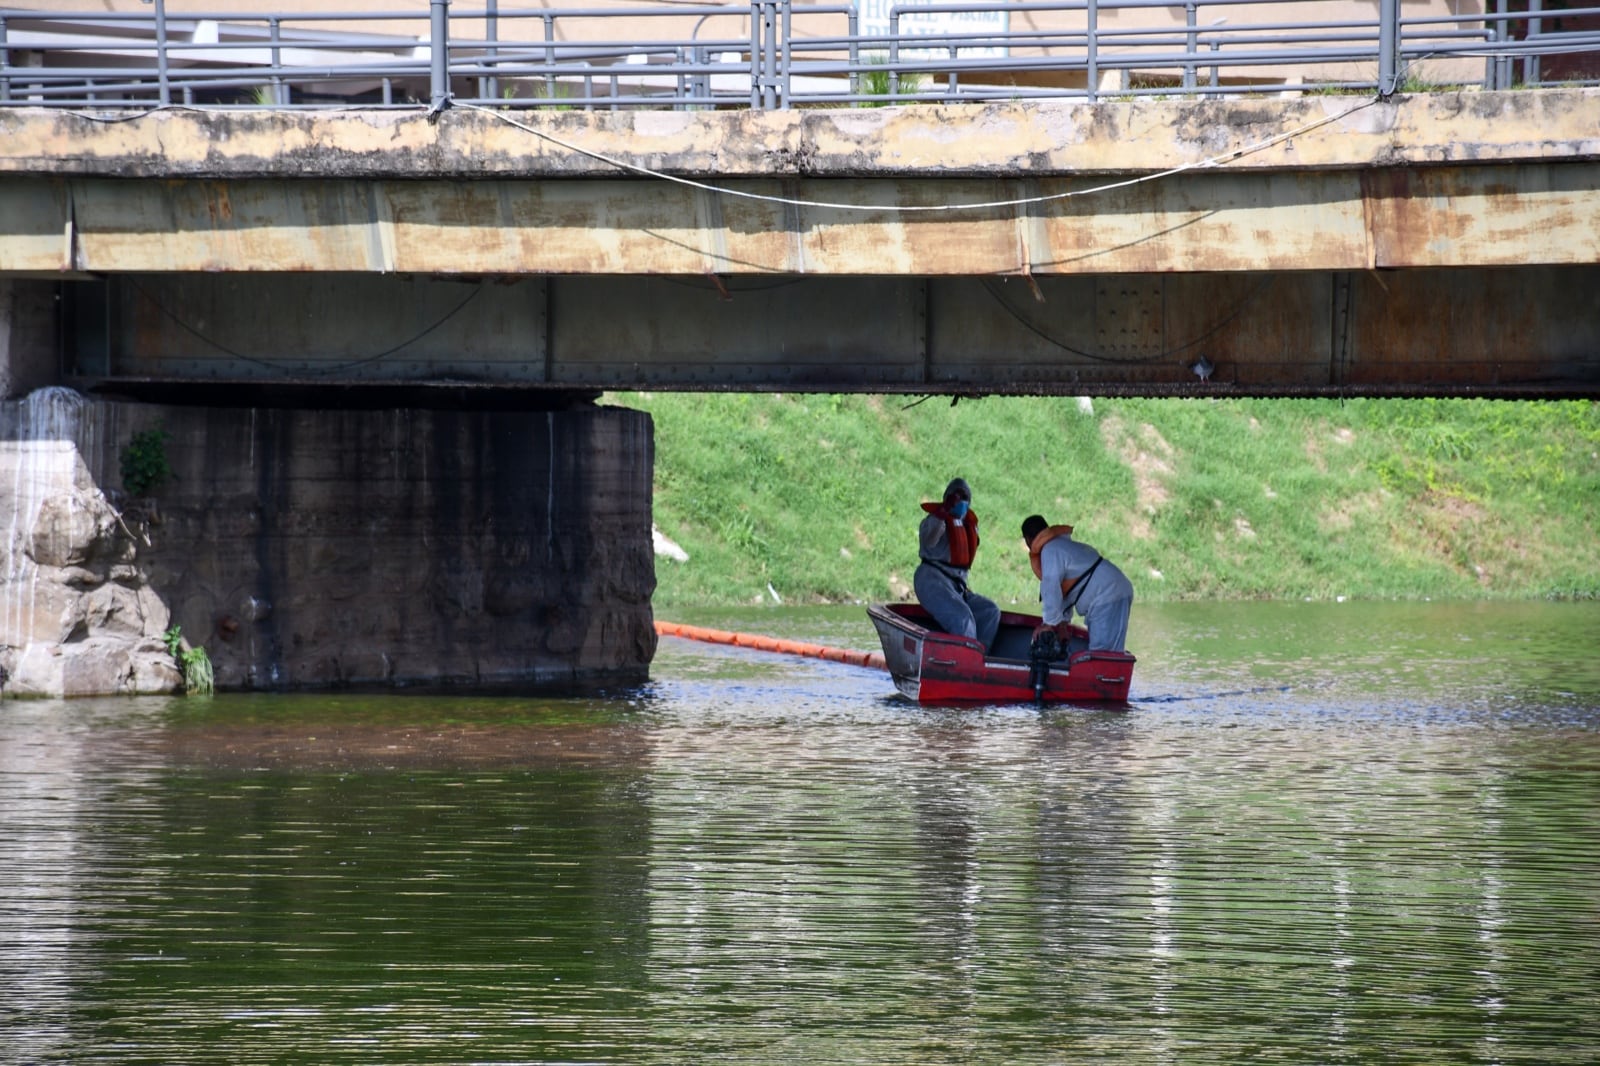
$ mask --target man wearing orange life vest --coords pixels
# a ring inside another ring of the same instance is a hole
[[[1073,540],[1071,525],[1050,526],[1041,515],[1032,515],[1023,521],[1022,534],[1029,551],[1033,571],[1040,581],[1043,620],[1034,633],[1053,627],[1064,643],[1074,607],[1084,618],[1088,634],[1088,648],[1124,651],[1134,589],[1125,574],[1090,546]]]
[[[993,644],[1000,620],[1000,610],[994,602],[971,591],[967,585],[967,577],[979,543],[977,515],[970,510],[971,489],[959,476],[950,482],[940,503],[921,503],[922,508],[928,513],[919,526],[919,553],[921,562],[914,574],[913,584],[918,599],[944,631],[980,641],[986,652]]]

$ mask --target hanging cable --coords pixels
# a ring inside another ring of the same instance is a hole
[[[797,207],[894,214],[935,213],[992,210],[1091,196],[1160,180],[1191,171],[1217,168],[1309,133],[1383,101],[1383,97],[1373,96],[1342,110],[1235,150],[1159,171],[1086,188],[1028,197],[949,204],[892,205],[840,202],[776,196],[695,180],[644,166],[601,153],[522,122],[500,110],[462,101],[452,101],[452,109],[483,113],[567,151],[590,158],[617,169],[719,195]],[[114,123],[131,121],[164,111],[185,110],[204,114],[207,109],[191,105],[173,104],[149,108],[134,114],[110,116],[82,111],[70,112],[87,121]],[[342,111],[359,111],[359,107],[336,109]]]
[[[849,203],[777,196],[703,182],[639,165],[598,152],[523,123],[501,111],[467,103],[456,103],[457,109],[483,113],[559,147],[624,171],[720,195],[789,206],[837,210],[897,214],[977,211],[1029,205],[1095,195],[1156,181],[1194,170],[1219,167],[1343,119],[1381,101],[1373,96],[1345,109],[1247,146],[1191,163],[1186,163],[1157,172],[1077,190],[1000,200],[949,204],[895,205]]]
[[[479,281],[462,300],[429,326],[402,342],[377,353],[347,362],[330,366],[318,367],[297,372],[304,376],[323,376],[347,371],[375,363],[417,342],[435,331],[462,311],[483,290],[483,283]],[[125,282],[142,296],[164,316],[184,331],[211,347],[234,359],[288,376],[293,374],[275,362],[244,354],[232,349],[203,333],[185,321],[137,282],[128,277]]]
[[[1091,361],[1116,365],[1144,365],[1169,359],[1204,343],[1238,318],[1275,280],[1275,275],[1266,275],[1228,315],[1190,340],[1147,356],[1120,357],[1083,350],[1067,344],[1045,332],[1043,328],[1032,322],[1016,308],[996,288],[997,279],[985,278],[980,280],[993,299],[1019,324],[1048,343],[1064,351]]]

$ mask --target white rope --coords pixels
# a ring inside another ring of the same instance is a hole
[[[917,205],[860,204],[775,196],[703,182],[642,166],[595,151],[519,121],[501,110],[463,102],[452,103],[452,108],[483,113],[547,142],[621,170],[715,194],[789,206],[851,211],[905,214],[974,211],[1023,206],[1099,194],[1168,178],[1189,171],[1217,168],[1341,120],[1384,99],[1380,96],[1373,96],[1332,115],[1325,116],[1253,144],[1201,160],[1151,173],[1087,188],[1029,197],[953,204]],[[201,112],[208,110],[176,103],[152,108],[135,114],[110,117],[72,111],[78,117],[101,122],[126,122],[163,111],[178,110]]]
[[[600,153],[519,121],[502,111],[473,104],[457,103],[454,107],[484,113],[557,146],[622,170],[720,195],[791,206],[882,213],[919,213],[973,211],[1029,205],[1103,193],[1163,179],[1192,170],[1216,168],[1290,140],[1342,119],[1379,101],[1382,97],[1372,97],[1335,114],[1321,118],[1253,144],[1196,162],[1183,164],[1161,171],[1087,188],[1042,195],[1001,200],[937,205],[892,205],[847,203],[775,196],[703,182],[653,169]]]

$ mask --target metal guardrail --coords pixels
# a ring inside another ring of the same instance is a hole
[[[0,105],[137,110],[166,105],[289,108],[448,106],[452,101],[504,108],[781,108],[921,102],[1307,92],[1388,92],[1422,88],[1442,69],[1444,81],[1493,89],[1550,84],[1600,84],[1600,6],[1551,8],[1532,0],[1520,12],[1497,0],[1493,10],[1467,15],[1403,15],[1401,0],[1380,0],[1375,18],[1302,17],[1360,7],[1298,0],[998,0],[994,2],[878,1],[865,14],[854,5],[755,0],[741,4],[668,3],[607,8],[452,7],[451,0],[430,0],[428,10],[168,15],[165,0],[154,0],[147,11],[69,13],[0,8]]]

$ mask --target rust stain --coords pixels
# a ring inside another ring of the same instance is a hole
[[[230,223],[233,218],[232,198],[229,184],[221,182],[204,182],[198,188],[211,228],[215,229],[221,224]],[[178,195],[175,199],[183,193],[180,184],[175,191]]]
[[[1362,185],[1368,232],[1374,246],[1372,267],[1487,266],[1593,262],[1600,254],[1600,227],[1581,221],[1600,217],[1600,186],[1592,181],[1593,168],[1573,166],[1568,168],[1524,167],[1397,168],[1363,174]]]
[[[884,211],[852,212],[729,199],[719,213],[704,211],[701,194],[644,181],[386,182],[372,188],[377,213],[342,180],[132,183],[85,179],[88,194],[74,226],[94,270],[179,269],[202,260],[226,261],[233,242],[248,242],[251,254],[231,269],[371,270],[377,262],[390,269],[474,273],[701,273],[709,264],[719,271],[922,276],[1029,273],[1048,274],[1278,270],[1366,270],[1390,267],[1594,262],[1600,255],[1599,163],[1523,167],[1393,168],[1364,173],[1207,175],[1030,208],[906,215],[892,208],[1002,199],[1055,184],[930,178],[807,180],[791,190],[810,200],[866,200],[883,204]],[[29,203],[28,188],[0,185],[0,207]],[[51,240],[52,263],[61,261],[60,229]],[[15,224],[5,235],[26,241],[31,233]]]

